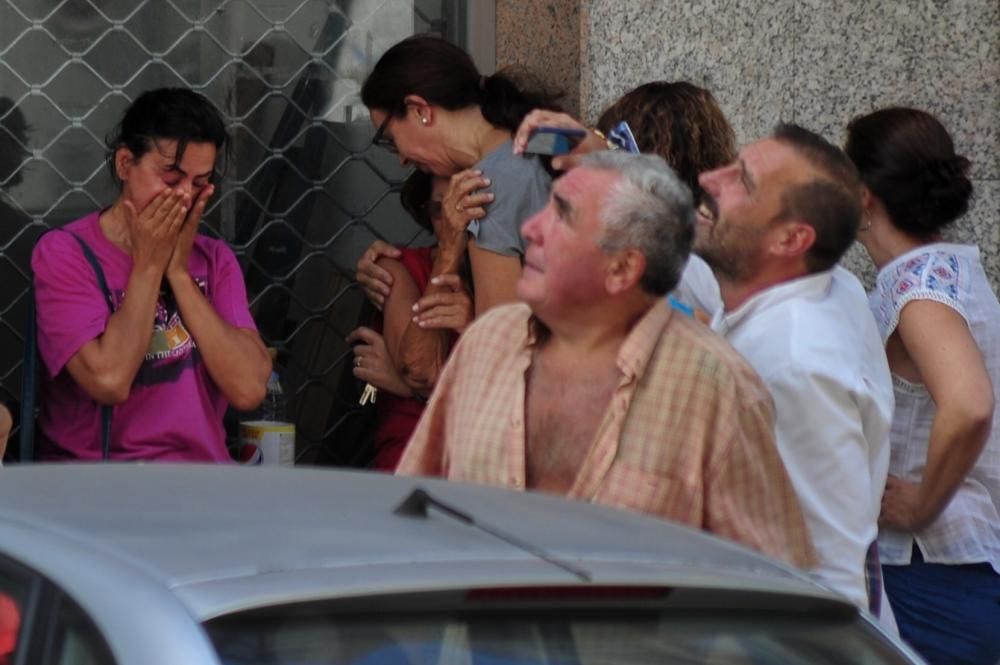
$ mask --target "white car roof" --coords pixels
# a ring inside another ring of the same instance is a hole
[[[62,465],[13,466],[0,470],[0,550],[83,595],[90,593],[80,584],[109,585],[98,577],[120,572],[123,586],[163,587],[200,621],[231,612],[282,603],[421,591],[531,585],[574,585],[585,581],[569,569],[579,569],[596,584],[666,586],[697,591],[734,589],[814,601],[824,606],[841,602],[796,571],[727,541],[643,515],[540,495],[420,478],[400,478],[374,473],[322,469],[152,464]],[[400,515],[394,510],[417,488],[485,525],[528,546],[514,545],[432,508],[425,517]],[[532,547],[560,563],[549,562],[528,550]]]

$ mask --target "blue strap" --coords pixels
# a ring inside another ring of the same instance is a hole
[[[694,317],[694,309],[690,306],[671,295],[667,299],[668,305],[673,309],[689,317]]]
[[[97,285],[101,288],[101,292],[104,296],[104,301],[108,306],[108,312],[115,314],[115,302],[111,295],[111,291],[108,287],[108,281],[104,276],[104,270],[90,246],[79,236],[68,229],[61,229],[72,236],[83,251],[83,256],[94,270],[94,275],[97,279]],[[101,405],[101,455],[104,460],[111,460],[111,417],[114,412],[113,408],[107,405]]]
[[[31,462],[34,458],[35,426],[35,406],[37,391],[37,378],[38,366],[34,290],[32,288],[28,293],[27,314],[24,336],[24,351],[22,367],[21,405],[20,414],[19,449],[21,462]]]
[[[108,286],[104,272],[96,256],[84,240],[74,232],[63,229],[75,239],[81,248],[86,259],[90,263],[111,315],[115,313],[114,303],[112,294]],[[110,459],[110,442],[113,408],[108,405],[102,405],[101,409],[102,431],[102,458],[106,461]]]
[[[94,272],[99,286],[103,294],[110,313],[114,315],[115,309],[112,294],[107,284],[104,272],[96,256],[92,250],[80,236],[73,232],[66,229],[61,229],[70,234],[77,242],[81,248],[85,257],[92,268]]]

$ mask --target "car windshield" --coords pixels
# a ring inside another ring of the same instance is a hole
[[[576,611],[568,609],[539,611],[528,608],[508,608],[502,611],[374,613],[254,613],[224,617],[208,623],[207,629],[225,665],[648,665],[658,664],[753,665],[759,664],[858,665],[907,662],[858,619],[805,619],[794,613],[674,611],[634,611],[627,608]]]

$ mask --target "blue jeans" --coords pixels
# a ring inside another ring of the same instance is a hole
[[[933,665],[996,665],[1000,660],[1000,576],[988,563],[957,565],[925,563],[918,547],[914,544],[910,565],[883,565],[883,580],[902,638]]]

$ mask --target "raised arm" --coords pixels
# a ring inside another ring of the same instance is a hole
[[[540,127],[556,127],[570,129],[581,129],[586,131],[584,138],[567,154],[563,156],[557,156],[552,159],[552,168],[558,170],[567,170],[575,166],[581,157],[587,153],[607,149],[607,142],[594,131],[588,129],[579,121],[567,114],[541,109],[537,109],[526,115],[513,138],[513,150],[515,154],[523,154],[531,135]]]
[[[403,327],[399,345],[394,350],[397,363],[408,385],[421,395],[428,395],[435,384],[457,333],[461,333],[473,318],[472,303],[465,285],[457,274],[464,260],[468,240],[467,227],[471,219],[482,219],[495,196],[486,189],[491,183],[478,169],[468,169],[452,176],[440,201],[440,207],[430,215],[438,243],[428,283],[415,302],[406,302],[408,319]]]
[[[132,250],[133,268],[129,276],[123,300],[118,308],[109,318],[101,335],[83,345],[66,363],[66,369],[74,380],[93,399],[102,405],[111,405],[125,401],[149,346],[161,281],[188,211],[189,201],[183,193],[165,188],[138,214],[130,201],[125,201],[123,207],[129,231]]]
[[[203,189],[187,217],[166,271],[166,279],[172,291],[185,326],[195,341],[209,374],[231,405],[238,410],[249,410],[260,404],[266,393],[266,383],[271,371],[271,362],[265,347],[256,331],[237,327],[224,320],[204,295],[189,273],[189,259],[202,213],[213,188],[209,186]],[[228,293],[235,286],[242,292],[242,276],[235,261],[230,269],[222,273],[222,282],[214,287],[217,293]],[[239,280],[239,284],[233,284],[231,280]]]
[[[479,170],[467,170],[453,176],[442,202],[443,224],[436,228],[439,239],[439,256],[444,263],[441,267],[435,266],[434,276],[457,272],[462,252],[467,250],[474,288],[475,316],[479,316],[493,306],[516,301],[516,283],[521,273],[521,259],[517,254],[503,254],[483,248],[465,232],[471,220],[482,220],[490,209],[498,217],[491,223],[502,226],[512,225],[515,230],[524,220],[520,218],[522,210],[516,201],[509,200],[496,202],[493,192],[485,190],[494,183]],[[507,192],[510,197],[523,196],[522,192]],[[442,283],[438,291],[444,293],[449,289]]]
[[[902,308],[897,329],[900,341],[935,403],[936,411],[931,429],[927,459],[921,481],[916,483],[890,477],[882,502],[881,524],[900,531],[917,532],[930,525],[943,511],[979,457],[990,434],[994,404],[993,387],[981,353],[964,318],[949,306],[930,300],[914,300]]]
[[[445,328],[421,327],[414,316],[414,307],[421,296],[437,294],[444,287],[430,282],[422,293],[402,263],[383,258],[383,266],[393,276],[394,286],[386,302],[384,313],[384,335],[386,345],[404,381],[415,393],[425,396],[430,394],[444,365],[456,334]],[[432,276],[456,269],[455,261],[442,256],[443,252],[439,251],[432,270]],[[467,316],[471,320],[471,311]]]

